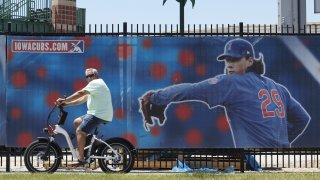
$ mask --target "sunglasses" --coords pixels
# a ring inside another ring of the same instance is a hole
[[[85,76],[86,78],[86,79],[90,77],[93,77],[94,75],[95,74],[90,74]]]

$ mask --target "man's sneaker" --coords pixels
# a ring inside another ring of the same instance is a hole
[[[89,163],[85,162],[87,161],[83,161],[77,160],[79,161],[73,164],[72,165],[72,166],[77,167],[83,166]]]

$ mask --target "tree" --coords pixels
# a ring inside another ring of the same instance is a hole
[[[177,0],[175,1],[179,2],[180,6],[180,33],[184,33],[184,7],[187,1],[188,0]],[[195,4],[195,0],[190,0],[192,4],[192,6],[193,8]],[[163,5],[165,4],[167,0],[163,0]]]

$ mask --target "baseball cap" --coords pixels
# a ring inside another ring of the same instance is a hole
[[[252,47],[251,43],[243,39],[237,38],[238,39],[231,40],[228,42],[226,44],[224,48],[224,53],[218,56],[217,59],[217,60],[222,61],[227,57],[231,57],[237,59],[239,59],[243,57],[255,57],[254,54],[253,45]]]

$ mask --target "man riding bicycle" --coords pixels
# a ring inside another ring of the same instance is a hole
[[[74,166],[81,166],[87,163],[84,158],[84,150],[86,142],[86,138],[87,134],[91,133],[101,124],[105,124],[112,121],[113,115],[113,111],[111,95],[110,91],[108,87],[104,81],[100,78],[97,70],[93,68],[90,68],[85,70],[85,76],[88,83],[84,88],[74,93],[70,96],[65,98],[58,98],[55,103],[64,106],[70,106],[84,104],[82,103],[87,102],[87,106],[88,110],[86,114],[75,119],[73,123],[76,129],[76,134],[78,145],[79,156],[78,157],[78,162]]]

